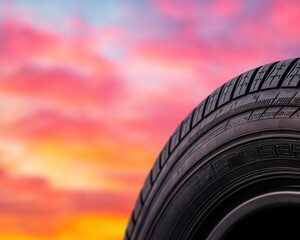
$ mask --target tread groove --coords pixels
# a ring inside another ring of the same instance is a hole
[[[257,73],[261,68],[262,67],[257,67],[254,71],[252,77],[251,75],[251,79],[250,79],[248,84],[246,88],[245,94],[243,96],[247,95],[250,91],[252,83]]]
[[[212,111],[214,111],[218,108],[220,99],[222,95],[223,91],[225,87],[225,85],[224,83],[221,87],[221,88],[217,97],[216,102],[215,109]]]
[[[239,81],[240,81],[242,75],[239,75],[237,78],[237,79],[234,84],[230,97],[230,100],[233,100],[234,92],[235,94],[236,88],[237,86]]]
[[[201,114],[202,116],[201,117],[201,121],[199,121],[196,125],[202,121],[205,117],[205,111],[207,107],[208,99],[210,95],[209,96],[205,98],[204,103],[203,110]]]
[[[189,133],[193,127],[193,120],[195,116],[195,114],[196,108],[194,108],[192,112],[190,124],[189,129],[190,129]],[[187,132],[184,137],[188,134]]]
[[[287,75],[295,65],[296,63],[299,59],[300,58],[297,58],[293,60],[287,68],[280,78],[279,83],[278,81],[278,86],[281,87]]]
[[[167,161],[169,157],[170,152],[169,147],[170,143],[169,140],[168,140],[163,148],[163,149],[160,154],[161,154],[160,161],[160,167],[162,168],[165,164]]]
[[[271,65],[266,72],[261,81],[258,88],[258,91],[261,91],[262,89],[262,87],[265,81],[269,75],[274,69],[275,67],[279,62],[278,60],[277,62],[275,62],[272,64]]]

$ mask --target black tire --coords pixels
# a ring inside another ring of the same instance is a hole
[[[297,230],[297,221],[293,222],[293,216],[300,216],[300,90],[300,59],[290,59],[255,68],[231,80],[216,90],[195,108],[183,121],[170,138],[160,154],[146,180],[139,196],[127,227],[125,238],[129,240],[159,239],[269,239],[283,237],[287,240],[287,233],[295,239],[299,239],[300,234]]]

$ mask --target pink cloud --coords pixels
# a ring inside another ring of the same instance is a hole
[[[214,0],[216,1],[212,1],[212,9],[211,9],[213,13],[214,14],[218,17],[231,17],[240,12],[241,8],[241,1],[235,0]]]
[[[2,33],[0,48],[0,60],[5,61],[13,61],[26,58],[30,54],[35,54],[46,49],[57,42],[57,38],[53,34],[39,28],[34,28],[33,26],[22,23],[15,21],[8,20],[6,21],[0,21],[0,30]]]
[[[299,31],[298,33],[300,18],[299,13],[300,9],[300,5],[298,1],[291,1],[289,2],[277,0],[276,1],[272,1],[270,5],[269,4],[270,10],[269,18],[270,22],[269,23],[272,30],[280,38],[284,37],[287,40],[286,44],[291,43],[299,43],[300,38]],[[276,41],[276,39],[273,40]]]
[[[83,103],[88,103],[92,104],[97,103],[105,103],[107,104],[111,101],[115,100],[124,94],[124,90],[122,82],[114,76],[93,75],[95,74],[85,76],[63,68],[42,69],[32,66],[24,67],[15,73],[8,76],[3,76],[4,79],[0,83],[2,91],[4,91],[26,96],[30,98],[37,98],[42,99],[46,98],[50,99],[54,99],[61,102],[70,103],[81,105]]]
[[[0,192],[1,196],[0,203],[0,216],[6,216],[6,219],[13,218],[18,219],[18,227],[21,231],[33,234],[49,234],[57,228],[63,218],[78,214],[93,214],[102,213],[122,215],[126,215],[133,204],[135,196],[125,191],[117,191],[109,190],[105,191],[81,190],[73,190],[53,189],[45,179],[33,177],[11,176],[2,169],[0,179]],[[0,231],[4,230],[0,225]]]
[[[107,134],[106,130],[105,125],[102,120],[96,119],[86,118],[79,116],[69,116],[57,111],[47,110],[40,110],[25,118],[19,119],[7,126],[7,133],[11,136],[16,136],[33,141],[39,141],[48,139],[64,141],[69,140],[69,141],[76,140],[76,141],[81,140],[82,142],[86,141],[90,141],[99,138],[99,134]]]

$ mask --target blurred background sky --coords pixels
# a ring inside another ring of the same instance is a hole
[[[300,55],[300,2],[296,0],[250,0],[246,1],[232,0],[148,0],[98,0],[0,0],[0,239],[45,240],[65,240],[122,239],[135,200],[149,170],[164,144],[180,122],[196,105],[218,86],[245,71],[263,64]]]

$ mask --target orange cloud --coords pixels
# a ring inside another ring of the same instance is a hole
[[[80,216],[86,216],[87,223],[85,225],[85,230],[95,232],[94,226],[90,224],[89,216],[94,216],[94,219],[100,222],[103,222],[103,215],[107,216],[114,214],[122,221],[126,221],[126,216],[128,209],[132,207],[133,198],[125,191],[101,191],[79,190],[68,191],[61,189],[55,189],[51,188],[45,179],[33,177],[21,177],[11,176],[1,169],[0,182],[0,192],[1,196],[0,205],[0,222],[3,223],[0,227],[0,235],[11,233],[21,233],[31,236],[50,237],[60,234],[60,231],[67,231],[64,227],[65,221],[78,221]],[[118,231],[113,234],[123,234],[124,222],[121,229],[119,225],[110,228]]]

